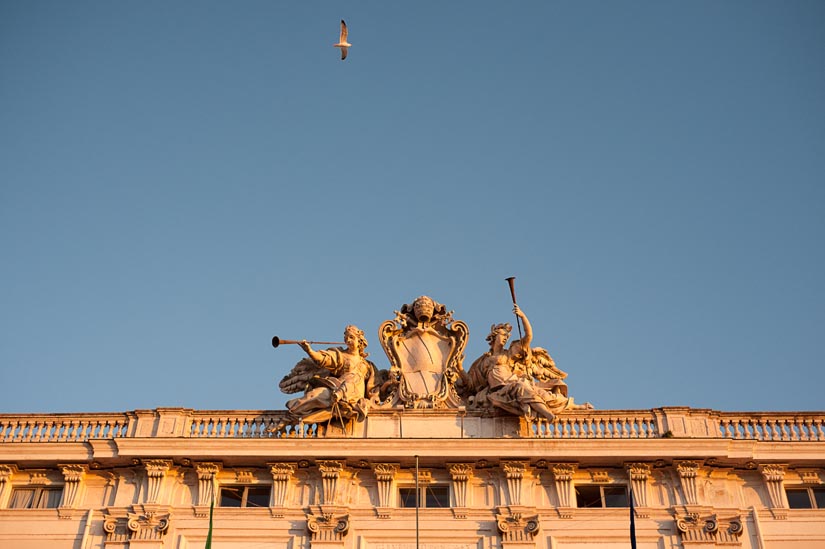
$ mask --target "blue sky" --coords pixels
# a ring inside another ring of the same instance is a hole
[[[465,367],[485,351],[489,324],[513,320],[505,276],[516,276],[517,300],[534,325],[535,344],[546,347],[569,376],[570,393],[603,409],[643,409],[673,404],[724,410],[822,410],[825,342],[825,3],[813,2],[550,2],[43,2],[0,3],[0,387],[0,412],[91,412],[174,406],[202,409],[283,409],[285,400],[276,383],[302,355],[296,346],[271,349],[270,338],[338,340],[346,323],[366,330],[374,363],[389,367],[376,336],[379,324],[422,293],[445,304],[471,328]],[[334,47],[340,18],[347,21],[353,46],[344,63]]]

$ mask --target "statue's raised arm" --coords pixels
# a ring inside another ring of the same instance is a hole
[[[290,373],[286,375],[280,384],[281,389],[288,393],[299,392],[303,387],[304,395],[286,402],[288,412],[287,417],[273,430],[279,430],[289,423],[326,421],[334,417],[343,420],[356,416],[362,417],[367,414],[368,405],[365,396],[371,388],[374,380],[375,366],[367,359],[367,341],[363,331],[350,324],[344,331],[344,342],[347,347],[336,347],[323,350],[314,350],[306,340],[298,343],[308,356],[297,364]]]

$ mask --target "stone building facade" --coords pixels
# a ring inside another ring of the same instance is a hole
[[[551,421],[468,409],[416,409],[397,406],[370,412],[366,418],[343,421],[300,422],[277,430],[287,412],[251,411],[203,411],[169,408],[108,414],[0,415],[0,546],[6,549],[63,548],[203,548],[213,500],[213,548],[349,549],[497,549],[630,548],[631,497],[638,547],[650,549],[722,547],[764,549],[825,547],[825,413],[736,413],[673,407],[648,410],[572,410]]]

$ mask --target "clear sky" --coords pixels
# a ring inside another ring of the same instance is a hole
[[[487,349],[484,339],[492,323],[514,321],[505,277],[515,276],[518,302],[534,324],[535,344],[547,348],[568,376],[570,394],[601,409],[640,409],[676,405],[727,410],[825,410],[825,3],[818,1],[631,1],[199,2],[5,1],[0,9],[0,412],[92,412],[175,406],[202,409],[284,409],[277,382],[303,355],[297,346],[271,348],[270,338],[340,340],[344,326],[353,322],[367,332],[372,359],[381,369],[390,366],[376,337],[379,324],[422,293],[444,304],[471,328],[465,367]],[[352,49],[343,63],[335,44],[340,18],[347,21]]]

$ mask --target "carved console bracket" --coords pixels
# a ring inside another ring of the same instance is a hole
[[[64,477],[64,484],[62,498],[58,508],[58,515],[60,518],[69,519],[73,517],[72,510],[76,509],[80,502],[85,477],[88,470],[88,466],[79,464],[71,464],[69,465],[58,465]]]
[[[344,466],[343,462],[337,461],[318,461],[317,463],[322,479],[322,504],[334,504],[336,500],[337,483]]]
[[[210,505],[213,497],[217,498],[217,475],[222,467],[220,463],[210,462],[202,462],[200,463],[195,463],[194,466],[198,476],[198,502],[195,511],[195,516],[200,517],[208,516],[208,508]]]
[[[786,471],[786,465],[782,464],[765,464],[758,467],[765,481],[767,489],[769,494],[772,513],[775,519],[783,519],[787,518],[787,511],[788,505],[784,490],[784,479]]]
[[[526,462],[510,461],[502,461],[501,468],[505,475],[507,482],[507,491],[510,505],[522,505],[522,487],[525,474],[528,471]]]
[[[173,464],[171,460],[156,459],[158,460],[146,460],[143,462],[147,475],[147,490],[145,502],[150,504],[157,503],[161,493],[162,483]]]
[[[743,525],[740,516],[721,519],[714,514],[706,515],[695,513],[682,515],[678,513],[675,517],[677,529],[680,535],[683,544],[696,543],[714,543],[725,544],[738,543],[743,530]]]
[[[283,517],[285,508],[287,504],[287,500],[289,484],[297,465],[293,463],[280,462],[278,463],[268,463],[273,480],[272,493],[270,504],[273,517]]]
[[[9,481],[16,470],[16,467],[12,465],[0,465],[0,508],[5,508],[8,497],[11,492],[10,483]]]
[[[341,542],[347,534],[349,529],[349,515],[345,514],[337,515],[333,513],[326,513],[318,515],[307,514],[307,527],[311,535],[311,542]]]
[[[575,501],[574,488],[572,480],[577,468],[577,464],[573,463],[558,463],[551,466],[551,471],[553,476],[558,502],[558,511],[561,518],[572,518],[572,510],[575,506]]]
[[[454,517],[463,519],[467,517],[467,508],[468,504],[467,497],[467,489],[469,480],[473,475],[473,465],[468,463],[452,463],[448,465],[448,470],[451,476],[455,501],[453,509]]]
[[[645,518],[649,517],[648,504],[648,484],[652,469],[652,465],[648,463],[626,463],[625,467],[630,481],[636,514],[640,518]]]
[[[379,519],[387,519],[391,518],[393,489],[392,491],[394,478],[399,467],[398,463],[378,463],[371,465],[377,482],[378,506],[376,510]]]
[[[699,469],[703,463],[699,461],[676,461],[675,464],[679,477],[684,498],[684,505],[698,505],[697,478]]]

